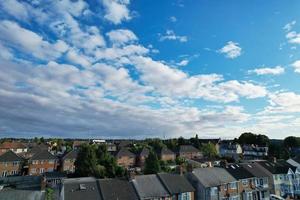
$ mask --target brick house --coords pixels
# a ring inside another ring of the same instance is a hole
[[[0,156],[0,177],[3,177],[15,175],[20,175],[21,173],[23,163],[23,159],[12,151],[8,151],[6,152]]]
[[[117,161],[117,164],[124,167],[125,168],[129,168],[135,166],[136,160],[136,155],[128,150],[127,148],[121,148],[116,154],[115,156]]]
[[[0,144],[0,155],[5,153],[6,152],[10,150],[11,151],[12,151],[17,154],[22,153],[28,152],[26,151],[28,150],[27,146],[20,142],[7,142],[7,141]]]
[[[144,167],[145,161],[148,156],[150,151],[149,150],[149,149],[144,147],[140,153],[138,154],[137,159],[137,165],[142,168]]]
[[[247,170],[245,168],[238,164],[230,164],[225,166],[225,170],[230,173],[233,177],[239,181],[238,185],[238,189],[240,194],[240,198],[244,200],[248,200],[259,199],[257,195],[257,189],[255,185],[255,176],[252,174]]]
[[[164,161],[174,161],[176,158],[176,154],[172,151],[166,147],[163,147],[158,153],[159,160],[160,159]]]
[[[208,200],[231,199],[239,199],[238,182],[232,175],[228,173],[225,169],[216,167],[212,167],[210,168],[198,168],[186,174],[186,176],[190,182],[196,190],[196,194],[195,199],[198,200]]]
[[[40,175],[44,173],[45,172],[51,172],[55,170],[56,170],[57,164],[57,159],[54,155],[49,152],[44,150],[32,156],[28,161],[28,171],[29,175]]]
[[[75,149],[67,153],[63,156],[61,161],[62,165],[61,170],[68,173],[74,173],[75,171],[75,162],[77,158],[78,152],[78,150],[75,150]]]
[[[178,156],[180,157],[188,159],[198,158],[202,158],[203,156],[202,154],[198,149],[191,145],[182,145],[179,147]]]

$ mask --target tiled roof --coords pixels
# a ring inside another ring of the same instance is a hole
[[[12,162],[17,161],[21,161],[24,160],[13,152],[11,151],[7,151],[7,152],[1,155],[0,158],[0,162]]]
[[[101,179],[100,181],[99,179],[101,193],[103,198],[103,200],[138,200],[138,197],[134,188],[131,182],[126,181],[128,180],[112,179]]]
[[[199,152],[199,150],[193,146],[191,145],[181,145],[179,149],[179,152],[183,153],[186,152]]]
[[[143,199],[164,197],[170,196],[167,190],[164,187],[156,175],[152,174],[153,175],[146,175],[136,176],[134,180],[133,179],[133,183],[138,194],[141,199]]]
[[[49,152],[45,150],[42,151],[33,155],[30,159],[31,160],[55,160],[58,158],[56,157],[52,154]]]
[[[175,153],[166,147],[163,147],[160,152],[161,155],[174,155]]]
[[[187,192],[191,192],[195,191],[195,190],[185,177],[178,174],[163,173],[159,173],[158,176],[163,184],[171,195],[183,193]]]
[[[2,142],[4,143],[0,144],[0,149],[23,149],[27,148],[26,145],[22,144],[24,143],[18,142]]]
[[[65,154],[62,159],[64,160],[69,159],[76,159],[78,154],[78,150],[71,150],[71,151]]]
[[[240,165],[238,164],[230,164],[225,167],[226,171],[227,171],[235,178],[239,180],[242,179],[252,178],[255,176],[252,174]]]
[[[102,200],[99,183],[95,178],[90,177],[87,177],[83,178],[75,178],[67,179],[63,180],[63,184],[62,191],[63,189],[64,200]]]
[[[148,156],[150,151],[149,150],[149,149],[144,147],[140,153],[138,154],[141,156]]]
[[[236,179],[224,169],[222,168],[213,167],[211,168],[200,168],[196,169],[192,172],[197,178],[201,183],[203,185],[206,187],[213,187],[228,183],[237,181],[236,180]]]
[[[257,163],[266,169],[273,174],[287,174],[289,169],[290,169],[294,170],[295,168],[295,167],[291,165],[286,162],[277,162],[275,163],[267,161],[261,161],[257,162]]]
[[[260,165],[257,163],[244,163],[240,164],[240,165],[256,177],[261,178],[265,177],[269,177],[269,176],[266,172],[262,170]]]
[[[130,157],[135,157],[135,154],[131,152],[126,148],[122,148],[117,152],[116,156],[119,157],[127,156]]]

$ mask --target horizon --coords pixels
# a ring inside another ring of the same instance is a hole
[[[194,137],[197,133],[200,138],[235,138],[245,132],[267,135],[271,139],[283,139],[287,136],[300,136],[300,32],[300,0],[264,2],[257,0],[237,1],[201,0],[195,3],[191,0],[166,0],[162,2],[127,0],[59,0],[33,1],[7,0],[0,3],[0,138],[32,138],[36,137],[55,138],[125,138],[132,139]]]

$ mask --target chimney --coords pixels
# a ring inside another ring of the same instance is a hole
[[[212,162],[210,161],[208,162],[208,166],[209,168],[213,167],[212,164]]]
[[[277,158],[275,157],[273,157],[273,162],[276,163],[277,162]]]

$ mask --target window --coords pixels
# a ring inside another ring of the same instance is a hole
[[[33,159],[32,164],[38,164],[39,163],[38,160],[34,160]]]
[[[44,161],[42,160],[41,159],[40,164],[44,164]]]
[[[40,168],[40,173],[44,173],[45,169],[44,171],[44,168]]]
[[[8,173],[6,172],[8,171],[3,171],[1,176],[4,177],[6,177]]]
[[[230,188],[233,189],[237,189],[237,183],[236,182],[232,182],[231,184],[230,182]]]
[[[211,196],[214,196],[218,194],[218,188],[216,187],[212,187],[211,189],[210,187],[210,192]]]
[[[264,184],[263,179],[258,180],[260,181],[260,185],[263,186]]]
[[[224,185],[224,189],[225,191],[229,188],[228,187],[227,185]]]
[[[247,186],[248,184],[248,180],[247,179],[243,179],[242,182],[243,186]]]
[[[18,161],[14,161],[13,164],[13,166],[16,166],[20,163]]]
[[[15,175],[19,173],[15,170],[13,170],[12,172],[11,170],[11,175]]]
[[[36,169],[34,168],[33,167],[30,171],[31,174],[35,174],[36,173]]]

